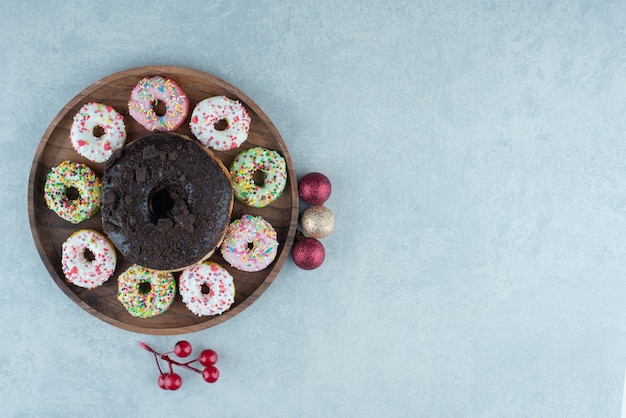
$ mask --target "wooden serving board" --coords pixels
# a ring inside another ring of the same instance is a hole
[[[298,205],[297,179],[286,145],[272,122],[256,104],[240,90],[220,79],[200,71],[174,66],[147,66],[128,70],[113,74],[92,84],[64,106],[46,130],[36,151],[30,174],[28,196],[29,218],[34,240],[39,253],[53,280],[66,295],[89,313],[114,326],[134,332],[159,335],[170,335],[194,332],[214,326],[238,314],[255,301],[275,279],[289,255],[297,227]],[[77,161],[88,165],[102,178],[104,164],[93,163],[80,156],[72,147],[69,137],[69,132],[74,116],[84,104],[93,101],[110,105],[123,115],[127,131],[127,144],[150,133],[128,114],[128,103],[131,91],[140,79],[157,75],[173,79],[188,96],[190,107],[186,122],[175,132],[194,138],[188,125],[192,110],[199,101],[212,96],[223,95],[242,103],[250,114],[251,122],[248,140],[238,149],[227,151],[212,151],[228,168],[239,152],[258,146],[278,151],[286,160],[288,172],[288,182],[282,195],[268,207],[258,209],[249,207],[236,200],[231,218],[236,219],[245,214],[261,216],[273,225],[278,235],[279,247],[277,256],[273,263],[262,271],[251,273],[235,270],[223,259],[219,250],[210,258],[227,269],[233,275],[236,290],[235,301],[228,311],[219,316],[199,317],[188,310],[178,294],[168,311],[155,317],[143,319],[131,316],[117,299],[117,276],[131,265],[118,250],[118,262],[115,274],[100,287],[89,290],[81,288],[67,282],[62,272],[62,243],[76,230],[87,228],[103,231],[100,212],[90,219],[77,224],[68,223],[46,206],[43,193],[46,177],[51,168],[66,160]]]

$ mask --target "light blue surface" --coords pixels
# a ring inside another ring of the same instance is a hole
[[[624,2],[319,1],[302,3],[270,1],[170,1],[157,8],[153,2],[121,1],[43,3],[5,0],[1,6],[0,94],[0,273],[3,285],[0,300],[0,416],[250,416],[619,417],[626,361],[626,235],[626,6]],[[336,215],[337,229],[323,241],[327,251],[325,264],[307,273],[289,261],[269,290],[244,313],[214,328],[185,336],[195,347],[213,347],[219,354],[220,381],[210,386],[193,373],[183,373],[183,388],[173,393],[158,389],[153,358],[136,345],[140,339],[163,351],[180,338],[143,336],[114,328],[89,315],[67,298],[50,279],[34,247],[27,216],[27,181],[34,152],[45,129],[64,104],[95,80],[127,68],[157,64],[181,65],[211,73],[239,87],[269,115],[285,139],[299,176],[311,171],[324,172],[333,182],[333,195],[326,204]]]

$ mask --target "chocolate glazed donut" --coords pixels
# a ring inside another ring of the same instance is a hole
[[[173,133],[155,133],[133,142],[114,153],[106,164],[102,184],[101,206],[103,230],[116,247],[131,262],[151,269],[170,271],[180,270],[208,258],[222,241],[233,208],[233,194],[228,171],[220,161],[208,150],[189,138]]]

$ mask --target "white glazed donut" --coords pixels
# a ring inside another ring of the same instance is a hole
[[[190,125],[192,132],[201,143],[207,147],[220,151],[225,151],[239,147],[243,142],[247,140],[251,118],[243,105],[237,101],[228,98],[224,96],[215,96],[203,100],[196,105],[192,114]],[[226,122],[227,127],[223,130],[216,129],[216,123],[222,120]]]
[[[102,234],[97,231],[88,229],[84,229],[75,232],[62,244],[62,269],[65,276],[69,282],[77,286],[90,289],[101,285],[109,279],[114,273],[116,266],[116,253],[114,248],[110,241]],[[87,255],[88,250],[93,257],[92,261]]]
[[[73,148],[82,156],[93,162],[100,163],[104,162],[109,159],[113,152],[124,145],[126,138],[126,131],[123,116],[110,106],[100,103],[92,102],[84,105],[76,115],[74,116],[70,131],[70,138]],[[104,133],[100,136],[95,135],[93,130],[100,126]]]
[[[244,215],[241,218],[234,221],[228,226],[224,239],[221,245],[221,252],[223,257],[231,266],[236,268],[241,271],[252,272],[263,270],[273,261],[276,256],[278,247],[277,235],[270,223],[265,220],[260,216]]]
[[[209,262],[199,263],[184,270],[179,277],[179,291],[185,304],[189,310],[198,316],[208,316],[220,314],[228,310],[234,301],[235,290],[233,278],[223,267],[216,263],[208,261]],[[209,293],[203,293],[203,285],[209,288]]]

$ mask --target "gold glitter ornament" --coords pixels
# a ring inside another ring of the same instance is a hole
[[[322,238],[327,236],[333,231],[335,224],[334,216],[331,210],[324,206],[320,205],[315,205],[307,209],[302,215],[301,222],[302,227],[307,235],[314,238]]]

